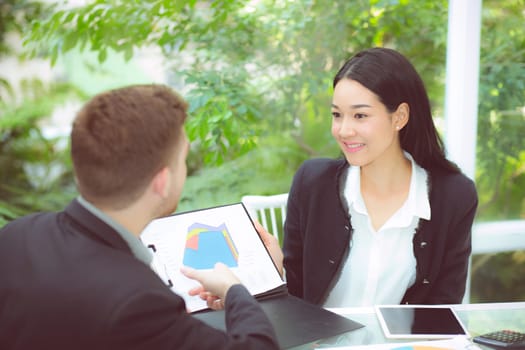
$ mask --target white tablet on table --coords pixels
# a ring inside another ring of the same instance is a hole
[[[451,338],[460,335],[468,336],[468,333],[461,321],[450,306],[436,305],[379,305],[374,308],[384,334],[386,338],[395,339],[440,339]]]

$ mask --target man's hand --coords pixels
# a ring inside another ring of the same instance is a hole
[[[230,287],[241,282],[225,264],[221,263],[216,263],[213,270],[198,270],[188,267],[182,267],[181,270],[182,274],[191,279],[198,281],[202,286],[194,288],[189,291],[190,296],[199,295],[201,299],[206,300],[208,308],[217,310],[223,308],[226,295]]]
[[[263,242],[267,249],[282,278],[283,275],[283,253],[278,241],[276,237],[269,233],[257,220],[253,220],[256,229]]]

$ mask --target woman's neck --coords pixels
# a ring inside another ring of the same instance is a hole
[[[407,191],[410,183],[412,167],[410,160],[406,158],[401,151],[398,156],[382,160],[378,160],[371,164],[361,167],[361,191],[365,190],[367,192],[371,191],[373,193],[387,195],[392,192],[397,193]]]

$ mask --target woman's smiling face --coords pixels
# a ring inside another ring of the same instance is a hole
[[[391,113],[375,94],[356,81],[349,79],[342,79],[335,85],[332,103],[332,125],[331,132],[344,154],[348,162],[352,165],[363,167],[374,162],[379,159],[387,158],[401,151],[398,135],[399,129],[403,127],[404,123],[400,124],[396,115],[398,111]]]

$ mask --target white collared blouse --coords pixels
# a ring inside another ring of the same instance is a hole
[[[431,216],[427,182],[428,176],[425,170],[415,163],[411,155],[405,152],[405,157],[412,162],[412,169],[409,193],[405,203],[385,223],[378,231],[374,230],[365,204],[360,191],[360,167],[349,166],[344,191],[344,195],[348,205],[351,222],[354,231],[350,245],[350,251],[339,278],[329,295],[324,305],[326,307],[348,307],[369,306],[383,304],[399,304],[408,288],[414,283],[416,275],[416,260],[413,252],[412,239],[420,219],[429,220]]]

